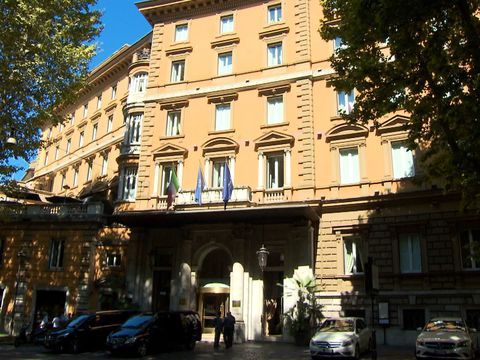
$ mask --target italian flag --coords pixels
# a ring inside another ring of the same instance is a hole
[[[174,201],[176,195],[179,189],[179,183],[178,179],[176,175],[175,169],[172,169],[172,173],[171,175],[170,182],[167,189],[167,210],[171,208]]]

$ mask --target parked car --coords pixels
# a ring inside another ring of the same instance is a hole
[[[111,333],[107,339],[107,348],[113,355],[121,353],[129,353],[144,356],[148,353],[172,348],[176,346],[184,346],[188,349],[193,350],[196,342],[201,340],[202,330],[199,314],[192,311],[179,311],[177,312],[163,312],[155,314],[142,314],[131,318],[122,325],[120,329]]]
[[[77,316],[68,323],[63,329],[52,331],[46,336],[45,343],[45,347],[52,350],[62,352],[69,351],[76,353],[86,350],[93,350],[103,348],[108,334],[117,328],[131,316],[138,314],[138,311],[122,310],[114,310],[110,311],[101,311]]]
[[[361,353],[372,348],[372,330],[366,326],[364,319],[355,317],[346,317],[344,318],[328,318],[324,320],[316,334],[312,338],[310,342],[310,351],[312,359],[319,359],[325,357],[352,357],[359,360]]]
[[[425,359],[429,358],[442,359],[475,359],[475,343],[471,337],[471,333],[477,331],[474,329],[469,329],[466,325],[465,321],[461,318],[451,317],[446,317],[442,318],[434,318],[429,321],[418,336],[416,342],[416,348],[415,353],[417,359]]]

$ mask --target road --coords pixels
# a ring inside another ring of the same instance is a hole
[[[185,360],[195,359],[199,360],[210,359],[245,360],[304,359],[310,359],[308,348],[300,347],[291,344],[279,343],[254,343],[236,344],[230,349],[226,349],[222,348],[215,352],[211,343],[207,342],[198,343],[193,352],[182,350],[146,356],[145,359],[164,359]],[[77,354],[55,354],[50,352],[39,346],[26,345],[15,348],[10,345],[2,345],[0,348],[0,359],[40,359],[44,360],[53,359],[61,360],[66,359],[84,360],[91,359],[114,359],[110,355],[102,351]],[[413,349],[396,347],[380,346],[378,354],[378,360],[414,360]],[[370,354],[364,354],[361,358],[365,360],[371,358]]]

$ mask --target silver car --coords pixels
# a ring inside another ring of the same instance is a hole
[[[441,318],[434,318],[427,323],[417,338],[416,343],[416,349],[415,353],[417,359],[425,359],[429,358],[442,359],[475,359],[475,345],[472,339],[470,330],[466,325],[464,319],[453,317],[445,317]]]
[[[371,349],[372,345],[372,331],[365,324],[364,318],[347,317],[345,318],[329,318],[324,321],[316,334],[312,338],[310,342],[310,352],[312,359],[319,359],[323,357],[346,357],[359,359],[361,353]]]

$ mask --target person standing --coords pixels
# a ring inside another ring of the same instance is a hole
[[[215,337],[214,340],[214,349],[218,349],[219,348],[220,334],[222,333],[224,324],[224,320],[221,318],[221,314],[220,311],[218,311],[214,320]]]
[[[227,314],[225,318],[224,319],[223,326],[224,336],[224,340],[226,348],[228,348],[232,347],[233,343],[233,337],[235,325],[235,317],[230,313],[232,312],[227,312]]]

